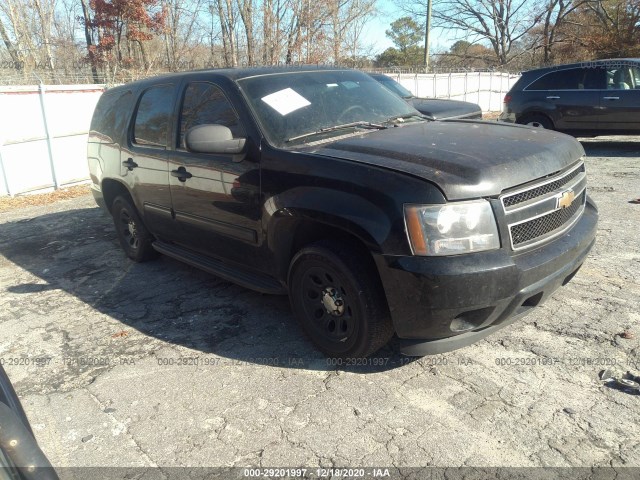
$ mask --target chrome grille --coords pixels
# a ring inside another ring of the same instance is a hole
[[[586,176],[584,162],[580,163],[564,171],[539,180],[531,185],[504,193],[500,198],[504,213],[513,250],[518,250],[534,246],[552,239],[569,229],[581,217],[586,201]]]
[[[521,244],[538,238],[560,228],[568,222],[581,208],[585,199],[579,197],[585,197],[587,193],[583,191],[582,195],[574,200],[570,207],[564,208],[534,219],[512,226],[510,230],[513,246],[516,247]]]
[[[540,197],[553,191],[569,183],[573,179],[581,173],[584,172],[584,164],[581,165],[561,178],[539,186],[523,191],[506,196],[503,199],[503,204],[505,208],[509,208],[536,198]]]

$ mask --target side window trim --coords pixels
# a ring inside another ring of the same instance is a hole
[[[177,113],[175,119],[175,126],[172,130],[172,134],[173,140],[170,145],[175,151],[184,152],[188,151],[182,146],[181,137],[181,130],[183,109],[187,91],[190,86],[198,84],[205,84],[213,87],[217,89],[226,101],[236,117],[238,123],[246,133],[246,129],[237,110],[223,89],[216,83],[210,80],[196,80],[186,81],[181,85],[180,90],[181,90],[178,104]]]
[[[148,86],[139,92],[133,112],[130,117],[130,124],[128,130],[128,143],[130,148],[159,150],[164,151],[168,150],[168,146],[170,145],[170,137],[172,129],[173,115],[176,94],[176,85],[172,83],[159,83]],[[145,93],[154,88],[158,88],[159,87],[171,87],[173,90],[173,96],[171,102],[171,107],[169,110],[169,117],[165,134],[165,146],[147,144],[140,144],[135,141],[135,125],[140,105]]]
[[[549,75],[562,72],[568,72],[574,70],[582,69],[582,67],[572,67],[574,68],[569,68],[550,71],[538,77],[537,77],[523,88],[523,91],[539,92],[550,91],[595,91],[604,90],[601,88],[594,88],[572,89],[560,89],[556,88],[540,89],[533,89],[529,88],[534,84],[543,78]]]

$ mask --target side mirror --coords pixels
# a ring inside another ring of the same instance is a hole
[[[240,154],[244,148],[246,140],[245,138],[234,138],[230,129],[226,126],[214,124],[203,124],[191,128],[186,132],[185,139],[185,145],[188,151],[199,153],[224,154]]]

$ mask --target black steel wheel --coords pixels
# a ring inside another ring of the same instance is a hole
[[[146,228],[135,209],[126,198],[119,196],[114,200],[111,210],[118,238],[123,249],[129,258],[137,262],[143,262],[155,258],[158,253],[152,248],[153,237]]]
[[[318,349],[330,357],[343,358],[361,358],[370,355],[386,344],[394,333],[385,297],[375,268],[371,260],[351,246],[335,242],[317,242],[297,253],[291,263],[289,278],[289,289],[292,308],[304,331]]]

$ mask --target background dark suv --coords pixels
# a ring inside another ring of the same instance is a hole
[[[401,97],[414,108],[423,114],[437,120],[467,119],[482,119],[482,110],[479,105],[470,102],[447,99],[433,98],[424,98],[416,97],[407,89],[402,85],[388,76],[383,74],[370,74],[371,77],[384,86],[393,93]]]
[[[640,59],[613,59],[563,65],[526,71],[505,97],[503,111],[499,120],[561,131],[574,134],[591,135],[636,134],[640,133]]]

